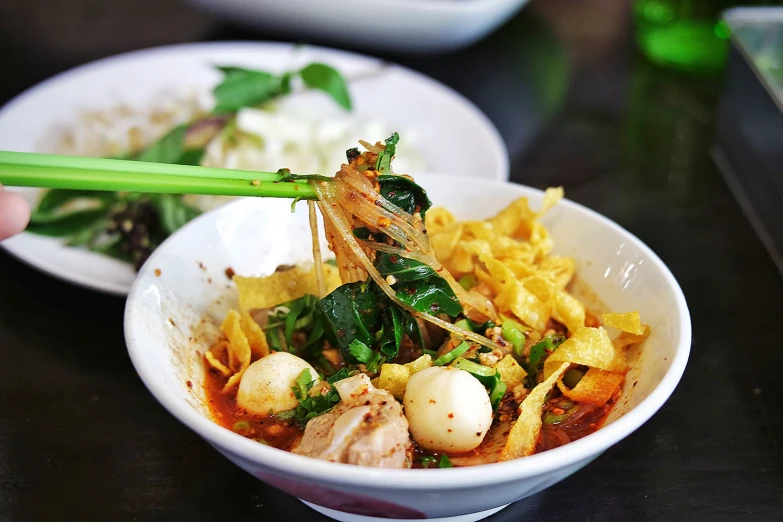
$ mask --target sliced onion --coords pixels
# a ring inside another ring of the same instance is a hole
[[[385,150],[385,146],[378,144],[372,144],[363,140],[358,140],[359,143],[366,149],[371,152],[375,154],[379,154],[381,152]]]

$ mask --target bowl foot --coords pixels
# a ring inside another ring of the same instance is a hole
[[[400,519],[383,518],[352,514],[320,506],[301,499],[300,500],[307,506],[320,513],[335,520],[342,522],[373,522],[394,521],[399,522]],[[455,516],[421,519],[416,520],[425,520],[429,522],[473,522],[481,520],[494,514],[508,506],[508,504],[487,510]]]

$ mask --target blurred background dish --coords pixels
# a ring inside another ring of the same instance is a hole
[[[331,172],[343,161],[345,152],[362,136],[384,136],[398,130],[409,153],[400,155],[398,171],[414,174],[427,170],[497,180],[508,179],[508,156],[500,135],[484,114],[462,96],[428,77],[380,60],[323,48],[277,43],[202,43],[158,48],[116,56],[79,67],[39,84],[8,103],[0,112],[0,149],[37,152],[56,152],[75,155],[112,156],[126,152],[138,140],[147,145],[178,124],[213,106],[211,91],[221,77],[215,65],[235,65],[279,73],[316,61],[331,65],[346,77],[354,108],[347,113],[319,91],[296,92],[279,101],[271,110],[240,113],[238,120],[257,142],[257,146],[245,146],[230,158],[213,159],[212,165],[271,171],[287,167],[298,173]],[[33,235],[28,232],[4,242],[1,246],[24,261],[52,275],[93,289],[118,294],[126,294],[136,274],[131,264],[78,248],[67,247],[58,239]],[[200,198],[191,202],[204,210],[222,203],[222,199]],[[20,189],[33,206],[41,196],[41,189]]]
[[[308,39],[377,50],[422,53],[444,52],[467,46],[479,40],[507,20],[526,4],[528,0],[401,0],[387,1],[337,0],[326,2],[315,0],[266,1],[262,0],[187,0],[192,4],[206,11],[247,27],[276,33],[295,39],[302,39],[302,30],[306,27]]]
[[[783,214],[780,209],[783,198],[783,152],[780,145],[783,134],[783,7],[732,8],[724,13],[724,19],[732,34],[728,62],[716,119],[716,138],[712,154],[729,187],[773,259],[783,275]]]

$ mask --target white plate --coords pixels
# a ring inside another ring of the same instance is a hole
[[[508,177],[507,152],[498,132],[485,115],[465,98],[438,82],[400,66],[386,65],[377,59],[318,47],[300,47],[279,43],[237,43],[230,42],[176,45],[128,53],[90,63],[58,75],[28,90],[0,109],[0,150],[43,152],[54,128],[72,124],[83,111],[107,109],[123,103],[137,109],[152,106],[162,93],[194,88],[208,92],[221,78],[212,65],[238,65],[274,71],[288,70],[311,61],[321,61],[334,66],[350,79],[370,70],[378,74],[350,83],[355,113],[359,118],[378,119],[395,128],[417,130],[416,147],[428,169],[458,175],[504,180]],[[27,263],[56,277],[90,288],[125,296],[136,276],[129,264],[79,249],[65,247],[57,240],[25,233],[1,243],[6,250]],[[310,97],[305,102],[313,113],[326,116],[339,110],[322,98]],[[36,189],[22,189],[22,193],[34,204],[41,192]],[[372,142],[382,137],[365,137]],[[400,147],[405,147],[403,135]]]
[[[527,4],[528,0],[395,0],[391,2],[383,0],[333,0],[326,2],[319,0],[256,1],[239,0],[187,0],[192,4],[236,23],[266,31],[282,32],[293,38],[301,38],[301,29],[307,27],[307,38],[316,38],[374,49],[419,53],[430,53],[454,50],[472,44],[499,26]],[[375,23],[356,23],[363,13],[370,13]]]

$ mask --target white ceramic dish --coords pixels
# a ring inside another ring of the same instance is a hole
[[[313,0],[289,0],[282,2],[258,0],[188,0],[193,4],[205,10],[244,26],[286,34],[294,40],[316,38],[372,49],[389,50],[416,53],[430,53],[454,50],[471,44],[483,37],[507,20],[526,4],[528,0],[395,0],[391,2],[379,0],[335,0],[328,2]]]
[[[290,44],[268,43],[200,43],[164,47],[128,53],[86,64],[56,76],[26,91],[0,109],[0,150],[48,152],[47,144],[55,127],[72,124],[83,111],[105,109],[122,104],[137,108],[151,107],[161,94],[179,89],[211,90],[221,77],[212,65],[240,65],[274,71],[289,70],[312,61],[320,61],[336,66],[349,80],[369,71],[378,71],[374,77],[350,83],[356,116],[383,121],[398,129],[415,129],[417,136],[415,146],[427,167],[458,175],[494,179],[508,179],[507,151],[498,132],[484,114],[467,100],[449,88],[427,77],[399,66],[385,65],[379,60],[355,54],[315,47],[295,47]],[[80,249],[64,247],[59,240],[24,233],[1,244],[6,250],[31,265],[56,277],[97,290],[120,295],[126,295],[136,275],[128,264]],[[325,117],[341,110],[322,96],[302,96],[290,102]],[[21,189],[32,205],[40,196],[40,189]],[[403,134],[400,149],[406,147]]]
[[[541,454],[500,464],[441,470],[384,470],[331,463],[295,455],[253,442],[210,421],[201,386],[204,370],[200,355],[216,339],[217,327],[229,307],[236,306],[236,292],[223,273],[229,265],[239,274],[260,275],[271,273],[278,265],[307,261],[311,255],[306,211],[290,214],[287,201],[245,200],[221,208],[190,223],[161,246],[142,269],[127,301],[125,326],[129,354],[142,380],[161,404],[233,462],[260,479],[307,502],[316,509],[339,520],[364,521],[379,520],[371,517],[408,518],[465,517],[453,520],[478,520],[514,501],[536,493],[577,471],[650,418],[670,396],[685,369],[691,342],[691,324],[686,302],[677,282],[659,258],[638,239],[608,219],[571,201],[563,201],[543,218],[555,242],[555,252],[576,257],[578,274],[613,311],[637,310],[653,330],[628,375],[624,394],[603,429],[573,443]],[[445,204],[461,219],[488,217],[519,196],[528,196],[534,208],[541,204],[541,191],[506,183],[423,175],[416,178],[436,204]]]

